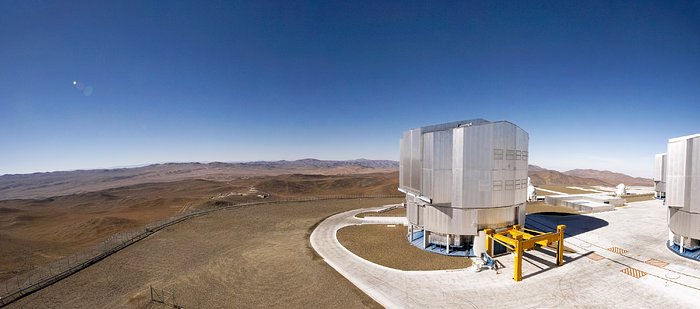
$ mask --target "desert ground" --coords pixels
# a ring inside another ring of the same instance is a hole
[[[0,176],[0,261],[0,282],[83,251],[115,234],[142,229],[150,223],[184,213],[260,201],[281,202],[285,203],[237,207],[186,221],[161,231],[59,282],[14,303],[11,307],[149,307],[148,286],[174,292],[179,304],[188,307],[237,306],[299,306],[346,307],[377,306],[374,302],[315,256],[307,246],[308,236],[314,225],[330,215],[347,210],[400,202],[403,198],[319,201],[299,203],[288,201],[300,198],[326,198],[336,196],[398,196],[397,162],[364,160],[342,161],[323,161],[308,159],[296,161],[203,164],[195,163],[161,164],[137,168],[45,173]],[[465,262],[423,252],[402,241],[393,241],[405,236],[405,228],[382,226],[365,226],[342,229],[338,235],[355,251],[364,250],[367,241],[376,241],[375,247],[382,247],[376,258],[387,260],[387,241],[413,251],[432,263],[420,269],[466,268]],[[585,187],[606,182],[542,169],[536,178],[548,188],[583,194],[567,186]],[[528,204],[528,213],[563,212],[567,210],[541,203]],[[405,216],[405,209],[395,209],[375,216]]]
[[[352,209],[377,206],[401,202],[401,199],[379,199],[339,200],[260,205],[223,210],[209,215],[192,219],[165,229],[55,284],[10,304],[9,308],[65,308],[126,307],[141,308],[158,307],[150,302],[149,285],[174,293],[178,304],[187,308],[260,307],[340,307],[344,308],[379,307],[374,301],[356,288],[318,257],[310,247],[308,237],[315,225],[330,215]]]
[[[80,193],[37,199],[13,199],[0,201],[0,259],[0,282],[92,246],[116,233],[138,229],[151,222],[163,219],[179,213],[255,201],[270,201],[292,199],[302,197],[320,197],[338,195],[397,195],[397,172],[352,174],[312,175],[299,174],[271,176],[241,177],[227,181],[218,181],[199,179],[187,179],[169,182],[145,183],[84,193]],[[265,199],[260,199],[259,194],[265,195]]]

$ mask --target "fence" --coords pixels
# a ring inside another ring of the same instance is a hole
[[[154,288],[150,285],[150,290],[151,302],[156,302],[160,303],[176,308],[183,308],[178,306],[175,300],[174,292],[161,289]]]
[[[208,214],[217,211],[238,207],[266,204],[297,202],[305,202],[340,199],[377,198],[385,198],[404,197],[404,195],[377,195],[359,196],[338,195],[334,196],[313,197],[293,199],[277,200],[225,205],[214,208],[199,210],[192,210],[186,213],[178,214],[169,218],[154,222],[136,230],[117,233],[94,246],[85,250],[52,262],[46,265],[18,275],[0,284],[0,308],[14,301],[63,279],[81,270],[134,243],[139,241],[160,230],[188,219]]]

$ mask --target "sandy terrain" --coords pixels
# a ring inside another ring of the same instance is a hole
[[[201,209],[261,200],[257,195],[262,194],[269,196],[264,200],[274,200],[304,197],[342,195],[397,194],[397,176],[394,172],[356,175],[292,175],[247,177],[226,182],[195,179],[191,179],[162,183],[147,183],[92,192],[41,199],[11,200],[0,201],[0,254],[0,282],[26,271],[74,253],[96,244],[115,233],[140,228],[151,222],[166,218],[179,213]]]
[[[174,292],[178,303],[187,308],[268,307],[341,307],[346,308],[377,307],[376,303],[356,288],[315,255],[308,242],[308,235],[317,223],[332,214],[351,209],[397,203],[402,199],[363,199],[349,200],[260,205],[226,210],[180,223],[155,234],[66,279],[11,304],[9,308],[33,308],[58,307],[83,308],[112,307],[159,308],[149,303],[149,285]]]

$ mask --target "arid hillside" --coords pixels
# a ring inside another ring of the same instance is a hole
[[[67,171],[0,176],[0,200],[35,198],[46,198],[56,196],[99,191],[107,189],[145,183],[168,182],[190,179],[200,179],[218,181],[231,181],[243,177],[271,176],[275,175],[294,174],[343,175],[398,171],[398,162],[385,160],[365,160],[333,161],[310,159],[304,159],[295,161],[263,161],[239,163],[176,163],[156,164],[143,167],[131,168],[88,170]]]
[[[620,173],[590,169],[577,169],[564,172],[543,168],[535,165],[529,165],[528,170],[528,175],[531,179],[532,183],[537,186],[553,185],[566,186],[574,186],[578,185],[589,186],[615,186],[621,183],[626,185],[649,186],[653,186],[653,180],[639,177],[634,177]]]
[[[540,166],[530,165],[528,171],[528,176],[530,177],[532,184],[536,186],[553,185],[583,185],[587,186],[596,185],[609,186],[613,184],[599,179],[579,177],[578,176],[568,175],[560,172],[539,167]]]
[[[115,233],[140,228],[151,222],[166,218],[179,213],[195,210],[254,201],[292,199],[296,197],[320,197],[338,195],[398,195],[398,171],[384,173],[325,175],[307,175],[301,174],[270,176],[239,176],[226,181],[198,179],[188,179],[166,182],[143,183],[91,192],[79,193],[36,199],[16,199],[0,201],[0,258],[0,281],[93,245]]]
[[[653,180],[648,178],[634,177],[619,173],[609,171],[605,170],[605,171],[590,169],[575,169],[568,171],[564,172],[565,175],[574,176],[584,178],[602,180],[612,185],[616,185],[622,183],[626,185],[653,186]]]
[[[257,189],[263,192],[272,192],[276,195],[282,197],[303,195],[314,196],[319,196],[331,194],[335,192],[352,195],[373,195],[400,194],[397,190],[398,186],[398,172],[391,172],[387,173],[381,173],[350,175],[306,175],[300,174],[286,175],[282,175],[275,177],[269,177],[264,180],[259,181],[256,185]]]

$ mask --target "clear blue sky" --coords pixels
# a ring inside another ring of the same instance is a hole
[[[599,2],[528,1],[436,3],[432,1],[387,3],[380,1],[267,2],[263,1],[54,1],[4,0],[0,2],[0,174],[109,167],[173,161],[237,161],[312,158],[327,159],[398,159],[398,140],[404,130],[425,125],[472,118],[512,121],[530,133],[530,163],[553,169],[598,168],[651,177],[654,153],[664,152],[668,138],[700,132],[700,2],[661,1]]]

